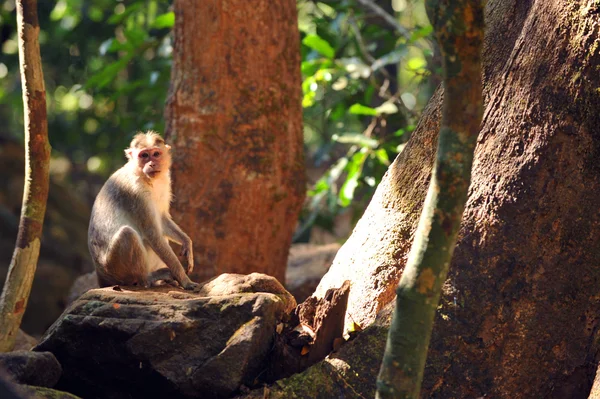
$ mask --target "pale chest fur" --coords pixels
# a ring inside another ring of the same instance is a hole
[[[156,210],[159,215],[164,215],[169,213],[171,198],[171,184],[169,176],[166,176],[158,178],[152,182],[152,186],[150,188],[150,200],[152,204],[154,204]]]

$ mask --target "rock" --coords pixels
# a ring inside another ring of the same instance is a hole
[[[376,381],[383,355],[394,306],[391,302],[377,316],[375,322],[358,334],[356,338],[343,345],[338,352],[332,354],[322,361],[295,375],[278,381],[274,384],[242,393],[235,399],[326,399],[335,398],[358,399],[375,397]]]
[[[0,365],[17,383],[24,384],[48,387],[54,387],[61,376],[62,370],[61,366],[53,354],[49,352],[36,352],[19,350],[5,353],[0,353]]]
[[[93,271],[80,276],[76,278],[71,287],[68,294],[67,299],[67,306],[73,302],[86,292],[92,289],[99,288],[99,286],[96,272]]]
[[[19,328],[16,338],[15,342],[14,351],[23,350],[28,351],[34,347],[38,343],[37,339],[29,335],[20,329]]]
[[[324,274],[328,271],[337,252],[341,246],[336,243],[325,245],[303,244],[295,244],[291,246],[287,265],[285,286],[300,304],[314,292]]]
[[[0,398],[3,399],[80,399],[80,398],[72,394],[45,387],[26,385],[18,385],[11,376],[7,374],[5,370],[0,367]]]
[[[314,292],[323,275],[327,272],[341,244],[334,243],[326,245],[300,244],[291,245],[286,272],[285,290],[280,284],[262,281],[251,281],[253,274],[247,276],[247,281],[237,283],[244,284],[248,287],[262,287],[262,284],[273,284],[275,289],[286,294],[290,292],[298,303],[303,301]],[[69,305],[87,291],[99,287],[95,271],[77,277],[70,289],[66,303]],[[205,295],[225,295],[226,290],[232,290],[232,286],[227,286],[218,294],[216,286],[229,282],[225,276],[232,276],[232,274],[223,274],[209,281],[207,288],[215,289],[214,293]],[[277,292],[262,288],[257,291],[237,291],[241,292],[257,292],[264,291],[275,293]],[[264,276],[262,273],[257,275]],[[278,282],[273,278],[272,281]]]
[[[67,392],[59,391],[54,389],[42,387],[28,386],[18,387],[25,394],[27,398],[44,399],[80,399],[79,397],[74,395]]]
[[[277,279],[260,273],[252,273],[248,275],[235,274],[225,273],[211,279],[204,283],[198,294],[204,296],[221,296],[236,293],[267,292],[282,296],[287,305],[286,312],[290,312],[296,305],[296,301],[292,295],[281,285]],[[70,290],[67,303],[70,304],[86,292],[92,289],[99,287],[96,272],[90,272],[77,278]]]
[[[286,304],[285,312],[289,314],[296,306],[296,300],[281,284],[278,280],[270,276],[259,273],[253,273],[246,275],[226,273],[216,277],[203,284],[198,294],[205,296],[216,296],[227,295],[237,293],[245,293],[266,292],[278,295],[283,299]]]
[[[5,399],[24,399],[26,396],[20,391],[21,387],[17,385],[7,373],[0,366],[0,398]]]
[[[232,396],[242,384],[251,385],[265,366],[264,361],[271,347],[277,326],[295,304],[291,295],[272,282],[270,277],[253,274],[249,276],[229,275],[217,277],[203,287],[201,293],[191,293],[166,286],[149,290],[121,287],[110,287],[88,291],[72,304],[49,330],[34,351],[51,351],[63,365],[64,373],[56,388],[88,398],[107,398],[190,397],[217,398]],[[265,287],[273,288],[276,293],[246,292]],[[224,295],[206,296],[220,292]]]

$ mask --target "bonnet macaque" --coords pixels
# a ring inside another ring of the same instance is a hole
[[[104,185],[96,198],[92,211],[88,234],[88,245],[94,263],[100,286],[104,287],[112,285],[136,285],[146,287],[154,285],[161,280],[170,281],[174,278],[185,290],[192,290],[199,285],[191,281],[168,242],[170,240],[181,245],[181,255],[187,259],[187,274],[191,273],[193,269],[192,241],[171,218],[169,211],[171,198],[171,188],[170,169],[171,164],[170,147],[156,132],[138,133],[132,140],[129,148],[125,150],[128,162],[113,174]]]

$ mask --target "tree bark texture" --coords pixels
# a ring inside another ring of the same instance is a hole
[[[166,108],[167,136],[174,148],[173,171],[173,217],[193,239],[196,259],[195,277],[201,279],[225,272],[248,273],[254,271],[270,274],[283,281],[289,246],[305,194],[305,180],[303,156],[300,60],[296,4],[293,0],[273,1],[212,0],[202,1],[176,0],[174,4],[176,18],[174,35],[175,39],[171,86]]]
[[[427,0],[426,5],[430,20],[435,30],[443,60],[443,80],[445,92],[441,128],[429,188],[408,260],[397,289],[396,305],[387,341],[386,348],[377,382],[377,398],[418,398],[435,314],[454,250],[467,197],[475,146],[480,127],[483,106],[482,89],[481,51],[484,33],[483,6],[480,0]]]
[[[433,331],[423,385],[423,397],[566,398],[587,397],[596,371],[600,306],[600,245],[600,152],[600,4],[593,0],[527,0],[488,0],[486,7],[487,28],[483,52],[485,109],[474,160],[470,190],[459,237]],[[318,295],[350,278],[352,283],[346,319],[365,326],[373,321],[378,311],[395,297],[393,291],[403,269],[427,189],[440,120],[442,92],[436,92],[403,153],[392,164],[366,212],[314,294]]]
[[[48,137],[45,90],[38,37],[40,28],[37,13],[37,0],[21,0],[16,2],[19,55],[24,108],[24,120],[26,149],[25,164],[25,181],[22,207],[17,240],[7,276],[0,299],[0,353],[12,350],[21,321],[26,308],[37,264],[49,186],[49,164],[51,150]]]

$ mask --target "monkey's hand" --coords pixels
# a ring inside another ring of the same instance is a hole
[[[184,256],[187,260],[187,273],[188,275],[192,273],[194,266],[193,248],[192,241],[191,240],[184,242],[181,249],[180,256]]]

